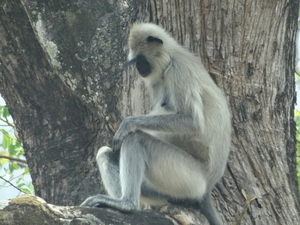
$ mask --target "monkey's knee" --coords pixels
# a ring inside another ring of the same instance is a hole
[[[101,147],[98,151],[97,155],[96,157],[98,162],[98,159],[101,159],[102,157],[106,157],[108,153],[109,154],[112,153],[112,149],[111,148],[107,146],[105,146]]]
[[[101,147],[98,151],[96,158],[98,165],[100,165],[107,162],[111,156],[112,152],[112,149],[111,148],[107,146],[102,146],[104,147]]]
[[[96,158],[98,166],[102,179],[102,181],[107,192],[109,196],[116,197],[114,198],[119,198],[121,195],[121,191],[119,179],[119,160],[115,153],[110,147],[104,146],[99,149],[97,154],[97,158]]]
[[[104,171],[108,168],[107,167],[117,166],[118,164],[118,158],[115,154],[110,147],[106,146],[102,146],[98,151],[96,158],[96,160],[100,170],[100,172]]]

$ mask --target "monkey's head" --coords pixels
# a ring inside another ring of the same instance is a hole
[[[166,33],[164,29],[154,24],[146,23],[138,23],[134,24],[130,31],[129,40],[128,39],[129,50],[128,61],[136,64],[136,67],[141,76],[145,78],[152,74],[161,75],[166,68],[169,64],[171,60],[171,56],[174,49],[178,45],[174,39]]]

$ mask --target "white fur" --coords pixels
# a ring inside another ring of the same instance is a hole
[[[222,92],[216,85],[204,67],[200,59],[181,46],[162,28],[154,24],[146,23],[138,23],[133,26],[130,33],[129,42],[130,51],[129,56],[131,60],[138,54],[141,49],[155,68],[151,74],[143,80],[151,86],[163,78],[166,86],[172,94],[171,98],[175,107],[174,113],[192,114],[194,119],[195,125],[199,127],[199,131],[196,135],[199,142],[209,148],[209,173],[207,178],[212,187],[218,179],[219,180],[225,169],[231,141],[231,123],[230,114],[226,99]],[[163,45],[156,51],[161,54],[156,58],[146,52],[154,51],[143,46],[143,42],[149,36],[157,37],[163,41]],[[162,108],[160,107],[151,111],[150,115],[160,115],[171,112],[162,112]],[[157,132],[158,139],[162,132]],[[151,131],[152,136],[156,133]]]

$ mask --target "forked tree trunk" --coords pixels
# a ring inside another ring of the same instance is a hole
[[[144,91],[144,86],[136,73],[125,65],[127,50],[127,38],[129,25],[134,21],[150,21],[161,25],[182,44],[201,57],[210,74],[228,98],[232,112],[233,141],[232,148],[226,173],[213,192],[215,203],[225,224],[231,224],[239,221],[242,216],[242,224],[298,224],[300,220],[299,196],[295,168],[295,125],[293,121],[293,112],[295,100],[294,75],[295,37],[297,22],[298,0],[264,1],[207,1],[165,1],[161,0],[149,1],[118,1],[92,0],[80,1],[18,0],[0,0],[0,83],[0,90],[9,107],[26,150],[26,155],[37,194],[50,203],[62,205],[77,205],[88,196],[103,192],[98,171],[95,163],[95,153],[99,147],[109,143],[121,120],[126,116],[144,114],[149,110],[149,100]],[[257,197],[247,204],[244,195]]]

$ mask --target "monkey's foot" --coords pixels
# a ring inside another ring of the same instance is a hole
[[[80,206],[99,207],[108,207],[116,209],[120,211],[130,212],[131,211],[138,210],[138,204],[134,204],[133,202],[127,200],[111,198],[111,197],[104,195],[94,195],[96,196],[92,196],[86,199]]]

